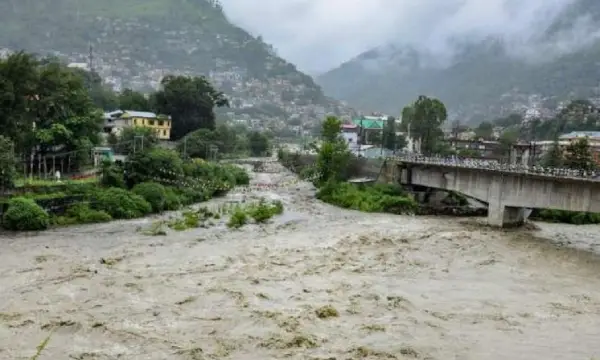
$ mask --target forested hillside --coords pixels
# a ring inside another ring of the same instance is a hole
[[[101,76],[114,86],[147,89],[157,86],[164,74],[208,75],[216,86],[229,95],[234,108],[260,108],[266,104],[278,107],[280,117],[299,112],[320,113],[339,110],[336,102],[325,97],[320,87],[307,75],[297,70],[295,66],[279,57],[271,46],[229,22],[218,1],[204,0],[72,0],[20,1],[12,0],[0,2],[0,48],[31,51],[45,54],[50,53],[77,62],[88,62],[89,45],[93,46],[94,66]]]
[[[479,43],[462,46],[450,66],[440,68],[429,66],[427,56],[407,46],[383,46],[365,53],[318,78],[326,93],[365,110],[377,110],[398,113],[402,106],[420,94],[435,96],[443,100],[454,115],[464,119],[474,119],[491,118],[507,114],[526,107],[529,102],[530,95],[536,95],[551,107],[559,101],[574,98],[589,98],[597,95],[600,76],[600,43],[591,36],[584,40],[589,43],[581,50],[546,59],[530,61],[513,56],[507,51],[506,44],[501,38],[489,38]],[[579,0],[564,11],[539,39],[540,43],[549,44],[558,43],[558,38],[574,26],[600,27],[600,1]]]

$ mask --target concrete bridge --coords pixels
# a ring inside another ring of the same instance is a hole
[[[583,173],[567,169],[549,169],[481,162],[451,159],[427,158],[417,156],[407,157],[386,158],[379,181],[394,182],[409,185],[415,185],[457,192],[488,204],[488,221],[490,225],[503,227],[520,225],[526,220],[533,208],[555,209],[582,212],[600,212],[600,181],[591,173]]]

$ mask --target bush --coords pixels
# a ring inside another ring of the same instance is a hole
[[[558,210],[548,209],[540,210],[534,209],[533,213],[531,214],[530,218],[548,222],[561,223],[565,223],[578,225],[591,224],[600,224],[600,214],[596,213],[581,212],[577,212],[562,210]]]
[[[138,195],[145,199],[151,206],[153,212],[157,213],[162,211],[165,209],[166,197],[166,191],[164,186],[160,184],[152,182],[146,182],[135,185],[132,190],[133,193]]]
[[[142,151],[132,155],[130,157],[126,163],[126,184],[131,188],[137,184],[144,182],[153,181],[162,183],[165,185],[171,185],[174,183],[182,181],[183,175],[183,162],[176,151],[160,148],[156,148],[148,151]]]
[[[272,204],[267,203],[264,199],[260,199],[262,200],[255,206],[248,208],[248,214],[253,218],[256,223],[265,223],[274,216],[283,213],[283,204],[279,201],[275,202]]]
[[[233,176],[235,180],[235,185],[248,185],[250,182],[250,177],[247,171],[244,169],[238,166],[233,165],[230,165],[226,166],[225,170],[229,171]]]
[[[171,187],[165,187],[165,199],[164,210],[172,211],[181,208],[182,202],[176,191]]]
[[[50,223],[50,215],[33,200],[31,199],[21,197],[17,197],[10,200],[8,204],[8,208],[3,217],[3,225],[7,230],[22,231],[37,231],[47,229]]]
[[[140,196],[121,188],[108,188],[110,189],[103,190],[96,194],[94,209],[104,211],[110,215],[114,219],[130,219],[140,217],[152,212],[152,207],[144,198]]]
[[[317,193],[317,198],[328,203],[345,208],[367,212],[383,212],[397,214],[414,213],[418,206],[414,199],[408,195],[398,186],[381,184],[361,186],[348,183],[340,183],[329,180]]]
[[[211,197],[210,190],[207,190],[195,188],[179,188],[177,190],[180,201],[182,205],[188,205],[208,200]]]
[[[66,217],[74,220],[73,224],[74,223],[82,224],[97,223],[107,222],[112,220],[112,217],[107,212],[103,211],[95,210],[90,208],[89,204],[85,203],[80,203],[71,206],[67,209],[66,213]]]
[[[239,228],[247,224],[248,220],[248,216],[244,210],[242,209],[236,209],[232,214],[227,224],[228,228]]]
[[[249,183],[249,176],[245,170],[233,165],[223,165],[212,163],[199,159],[195,159],[184,164],[183,169],[186,177],[191,178],[190,182],[203,184],[204,189],[207,190],[209,197],[219,194],[230,189],[236,185],[244,185]]]
[[[123,169],[119,166],[108,161],[104,161],[102,165],[102,169],[100,182],[102,186],[109,187],[116,187],[123,188],[125,187],[125,183]]]

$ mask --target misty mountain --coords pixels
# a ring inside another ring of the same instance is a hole
[[[114,85],[142,90],[156,87],[164,74],[203,75],[209,76],[215,85],[229,96],[235,109],[262,108],[268,116],[281,118],[294,113],[309,113],[316,108],[323,112],[337,109],[339,102],[326,98],[320,88],[311,77],[297,70],[295,66],[278,56],[273,47],[230,22],[226,16],[218,0],[16,0],[0,1],[0,49],[21,50],[43,54],[52,54],[71,62],[87,63],[89,45],[93,45],[93,65],[102,77]]]
[[[500,116],[514,111],[528,104],[529,95],[538,95],[549,103],[576,97],[597,96],[600,78],[600,38],[595,34],[577,38],[577,44],[564,40],[584,27],[600,29],[600,0],[577,0],[553,21],[547,29],[529,42],[515,45],[497,37],[491,37],[476,43],[455,41],[455,55],[450,63],[445,63],[434,55],[418,50],[407,45],[389,45],[376,48],[366,52],[317,78],[326,93],[364,111],[382,111],[398,115],[403,106],[422,94],[438,97],[446,104],[450,111],[463,119],[479,119]]]

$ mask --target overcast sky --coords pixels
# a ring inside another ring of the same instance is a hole
[[[448,53],[452,50],[447,45],[448,38],[457,36],[475,38],[490,35],[503,35],[517,42],[525,42],[541,28],[545,27],[559,11],[575,0],[259,0],[221,0],[227,14],[232,21],[255,35],[262,35],[266,42],[273,44],[281,56],[297,65],[300,69],[314,74],[331,69],[370,48],[388,43],[405,43],[418,44],[438,53]]]

